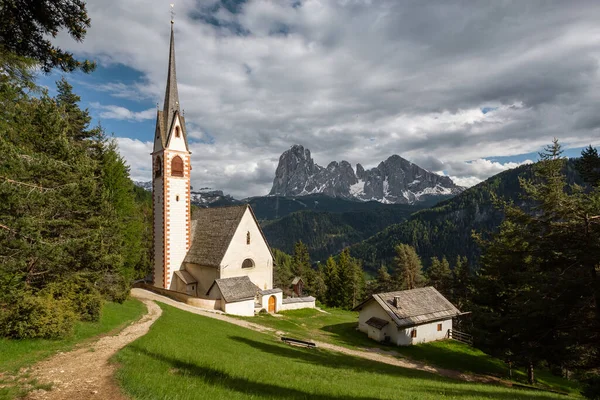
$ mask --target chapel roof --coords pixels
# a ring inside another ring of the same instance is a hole
[[[227,250],[245,212],[249,209],[266,244],[266,240],[251,208],[248,204],[210,208],[199,208],[194,210],[191,223],[191,244],[183,263],[190,263],[217,268],[219,268]]]
[[[188,271],[182,270],[178,270],[173,273],[180,278],[183,283],[187,285],[190,284],[197,283],[197,281]]]
[[[405,327],[417,325],[438,320],[448,319],[462,314],[457,308],[433,287],[425,287],[416,289],[375,294],[353,309],[360,310],[370,301],[376,301],[390,317],[398,327]]]
[[[208,290],[207,296],[215,286],[218,288],[224,300],[228,303],[254,299],[259,289],[256,285],[252,283],[248,276],[241,276],[229,278],[216,279]]]

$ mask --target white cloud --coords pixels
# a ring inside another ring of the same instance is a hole
[[[489,162],[488,158],[536,152],[556,135],[566,146],[599,145],[600,129],[600,77],[597,70],[600,53],[600,3],[581,1],[576,8],[567,3],[539,5],[531,8],[521,2],[468,4],[444,1],[416,2],[343,2],[307,0],[294,8],[291,1],[254,0],[237,6],[237,14],[224,7],[213,7],[218,1],[183,0],[176,5],[177,74],[181,101],[191,137],[208,143],[194,143],[194,186],[210,186],[243,195],[260,195],[268,192],[279,155],[295,142],[310,148],[319,165],[342,159],[369,167],[395,153],[413,161],[442,160],[448,174],[463,182],[474,182],[509,167]],[[148,7],[146,1],[91,0],[87,2],[93,25],[83,43],[76,43],[63,34],[60,45],[106,64],[122,64],[142,72],[141,84],[126,86],[111,82],[99,88],[126,99],[139,94],[162,104],[166,74],[169,32],[168,7]],[[155,109],[133,112],[118,105],[99,105],[100,117],[139,121],[154,118]],[[483,107],[495,108],[483,115]]]
[[[156,117],[156,109],[152,108],[138,112],[132,111],[124,107],[115,105],[103,105],[97,102],[94,102],[89,105],[94,109],[98,110],[100,119],[113,119],[118,120],[141,121],[155,119]]]

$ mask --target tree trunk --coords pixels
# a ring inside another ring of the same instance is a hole
[[[534,372],[534,366],[532,361],[530,361],[528,365],[528,369],[527,373],[528,379],[528,383],[533,385],[535,383]]]
[[[508,362],[509,372],[508,370],[509,374],[507,375],[509,375],[509,379],[512,380],[513,376],[512,365],[512,361],[510,361]]]

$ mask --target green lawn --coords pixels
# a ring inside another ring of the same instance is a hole
[[[351,348],[380,348],[390,351],[398,352],[399,356],[421,361],[440,367],[465,372],[489,375],[508,379],[508,372],[506,364],[500,360],[490,356],[477,349],[455,341],[441,341],[405,347],[400,347],[378,343],[370,339],[364,334],[356,330],[358,316],[357,312],[335,309],[327,309],[328,313],[323,313],[313,309],[304,309],[300,310],[282,312],[278,318],[269,314],[261,314],[253,318],[243,318],[276,329],[296,338],[322,341]],[[538,386],[549,389],[578,394],[581,389],[576,382],[563,379],[543,370],[537,370],[536,375]],[[513,370],[513,379],[520,383],[526,383],[526,375],[524,370]]]
[[[383,364],[320,349],[307,349],[288,346],[272,335],[249,330],[221,321],[185,312],[160,303],[163,314],[146,335],[127,346],[115,356],[121,367],[117,373],[117,378],[125,391],[135,399],[248,399],[252,398],[333,400],[338,399],[368,400],[373,399],[435,399],[444,398],[467,399],[561,399],[565,396],[549,393],[515,389],[492,385],[474,384],[443,378],[432,374]]]
[[[10,399],[21,393],[21,388],[17,387],[12,383],[14,374],[22,368],[30,365],[59,351],[66,351],[91,338],[101,335],[118,331],[131,322],[140,318],[146,311],[145,305],[138,300],[130,299],[121,304],[115,303],[105,303],[100,320],[94,323],[86,322],[77,322],[72,336],[64,339],[57,340],[37,339],[15,340],[0,338],[0,399]],[[21,383],[33,383],[27,381],[27,373]]]

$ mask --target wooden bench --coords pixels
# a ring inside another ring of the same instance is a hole
[[[313,342],[306,341],[287,337],[281,337],[281,340],[286,343],[292,345],[305,347],[310,348],[316,348],[316,344]]]

